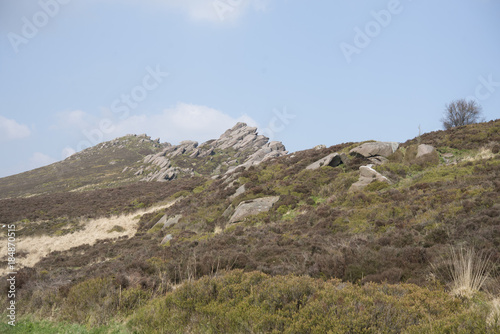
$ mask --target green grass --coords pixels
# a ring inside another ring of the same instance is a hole
[[[72,324],[61,322],[53,322],[45,320],[36,320],[30,317],[24,317],[19,320],[16,323],[14,327],[4,322],[0,323],[0,333],[39,334],[55,334],[53,333],[62,334],[120,334],[131,333],[123,324],[114,324],[92,328],[87,326],[76,324]],[[3,319],[6,319],[6,316],[2,316]]]

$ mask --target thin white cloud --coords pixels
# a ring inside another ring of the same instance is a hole
[[[183,103],[179,103],[174,107],[163,111],[162,113],[149,116],[143,115],[133,116],[119,123],[114,126],[114,131],[106,135],[106,139],[110,139],[127,134],[132,133],[138,134],[145,133],[154,137],[160,137],[162,141],[177,143],[183,140],[195,140],[201,142],[211,139],[216,139],[226,130],[232,127],[238,122],[244,122],[255,127],[257,124],[253,119],[246,115],[236,118],[210,107]]]
[[[239,117],[234,117],[212,108],[205,106],[182,103],[178,103],[177,105],[158,114],[146,115],[145,114],[132,116],[124,120],[120,120],[103,117],[99,119],[86,113],[80,114],[83,119],[96,118],[94,122],[83,127],[77,122],[66,122],[68,127],[62,130],[79,137],[74,145],[65,147],[61,152],[61,157],[65,159],[78,151],[96,145],[101,142],[111,140],[129,134],[146,134],[154,138],[160,138],[161,141],[176,144],[184,140],[194,140],[200,143],[212,139],[217,139],[223,132],[232,127],[238,122],[244,122],[251,126],[257,126],[257,122],[247,115],[243,115]]]
[[[147,3],[180,10],[186,13],[192,20],[199,20],[219,22],[230,22],[240,17],[250,10],[261,11],[266,11],[268,8],[271,0],[142,0],[141,4]],[[129,0],[135,2],[137,0]]]
[[[31,157],[29,161],[30,165],[30,169],[32,169],[48,165],[53,163],[57,161],[57,160],[47,155],[40,152],[35,152]]]
[[[56,130],[61,129],[74,129],[75,127],[80,128],[85,128],[92,124],[96,119],[95,117],[83,111],[79,110],[74,110],[72,111],[68,111],[60,112],[56,114],[57,122],[51,128]]]
[[[10,119],[0,116],[0,142],[4,142],[12,140],[20,139],[25,138],[30,136],[31,132],[27,125],[17,123],[14,119]]]

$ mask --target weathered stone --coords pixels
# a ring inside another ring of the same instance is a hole
[[[382,156],[376,156],[372,157],[369,157],[368,159],[372,164],[376,165],[380,165],[385,163],[389,160],[388,159]]]
[[[169,218],[167,215],[162,216],[158,221],[153,227],[152,229],[158,226],[161,226],[161,229],[164,229],[169,227],[175,224],[177,224],[182,217],[183,216],[179,214]]]
[[[188,159],[183,161],[180,157],[184,157],[192,159],[205,158],[213,155],[220,150],[231,149],[229,153],[231,158],[220,162],[216,169],[207,171],[211,174],[221,174],[221,167],[227,166],[226,173],[232,172],[237,167],[242,166],[246,168],[260,163],[269,159],[288,154],[281,142],[269,142],[269,138],[257,134],[257,128],[248,126],[244,123],[237,123],[234,127],[228,130],[216,140],[210,140],[199,146],[197,142],[193,141],[182,141],[179,145],[161,144],[164,148],[161,152],[144,157],[143,162],[148,165],[139,166],[146,172],[149,164],[160,167],[160,171],[150,172],[142,179],[148,181],[164,181],[176,178],[182,172],[174,166],[185,166],[190,164],[193,168],[197,168],[197,162]],[[190,171],[184,171],[185,168],[181,168],[183,174],[194,174],[192,167]]]
[[[361,190],[367,186],[371,183],[375,181],[384,182],[390,184],[390,182],[387,178],[376,171],[370,165],[366,166],[362,166],[359,168],[360,172],[359,178],[357,182],[351,185],[349,191],[357,191]]]
[[[234,209],[233,205],[229,205],[223,213],[222,216],[226,218],[228,218],[234,213],[235,207]]]
[[[359,146],[352,149],[349,153],[356,153],[365,157],[368,158],[368,157],[379,156],[387,157],[394,153],[399,147],[399,143],[395,142],[368,142],[370,143],[365,143]]]
[[[311,170],[315,170],[323,166],[328,166],[335,167],[346,162],[348,157],[344,154],[333,153],[313,163],[306,167],[306,169]]]
[[[326,147],[326,146],[322,144],[318,145],[317,145],[312,149],[317,150],[319,150],[327,148]]]
[[[245,185],[243,185],[238,188],[237,189],[235,193],[228,198],[231,200],[232,200],[238,196],[242,194],[246,191]]]
[[[173,238],[172,234],[168,234],[162,239],[161,244],[161,245],[165,244],[171,240],[173,239]]]
[[[236,208],[234,213],[230,219],[229,223],[234,223],[240,221],[244,218],[249,216],[258,214],[262,212],[266,212],[270,210],[275,203],[279,200],[279,196],[272,196],[268,197],[260,198],[241,202]]]
[[[435,148],[433,146],[424,144],[421,144],[418,146],[416,158],[429,154],[432,154],[435,150]]]

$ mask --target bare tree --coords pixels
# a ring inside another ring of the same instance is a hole
[[[461,126],[478,122],[480,119],[482,108],[475,100],[458,99],[453,101],[449,104],[446,107],[444,115],[441,120],[445,129],[449,129],[454,127]]]

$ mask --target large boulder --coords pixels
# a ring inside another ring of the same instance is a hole
[[[367,158],[379,156],[386,157],[386,158],[395,152],[399,148],[399,143],[395,142],[368,142],[354,148],[350,151],[351,154],[355,153]]]
[[[417,149],[417,153],[416,158],[419,158],[425,155],[431,154],[435,152],[435,148],[433,146],[425,144],[420,144]]]
[[[357,182],[351,185],[349,191],[358,191],[363,189],[371,183],[376,181],[383,182],[390,184],[391,183],[387,178],[376,171],[369,165],[367,166],[362,166],[359,168],[360,172],[359,178]]]
[[[315,170],[323,166],[328,166],[335,167],[339,165],[347,162],[347,156],[344,154],[333,153],[313,163],[306,167],[306,169],[311,170]]]
[[[229,223],[234,223],[240,221],[246,217],[269,211],[275,203],[279,200],[279,196],[272,196],[266,197],[241,202],[236,208],[234,212],[229,221]]]

